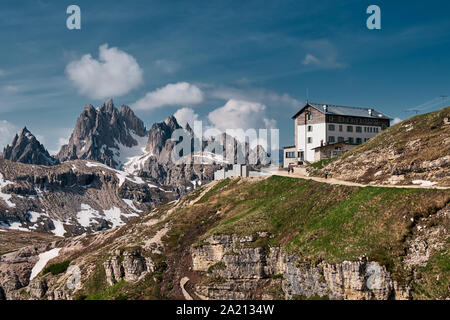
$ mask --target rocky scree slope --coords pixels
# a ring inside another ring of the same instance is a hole
[[[142,213],[174,199],[177,195],[166,190],[145,179],[109,167],[98,162],[77,160],[65,162],[51,167],[47,166],[29,165],[0,158],[0,226],[15,230],[49,233],[59,236],[69,236],[101,230],[121,225]]]
[[[322,175],[325,168],[329,170],[332,177],[345,180],[373,184],[390,184],[409,185],[414,184],[426,186],[450,186],[450,121],[450,106],[438,111],[413,117],[393,126],[382,132],[367,142],[351,150],[322,168],[320,164],[313,165],[308,169],[312,175]]]
[[[450,204],[450,190],[401,189],[376,187],[355,187],[326,184],[308,180],[273,176],[268,178],[227,179],[209,184],[176,201],[161,206],[131,221],[125,226],[87,235],[24,248],[0,257],[0,287],[5,299],[184,299],[180,284],[181,279],[189,278],[184,289],[195,299],[449,299],[449,254],[448,239]],[[39,259],[39,255],[56,248],[60,248],[58,256],[46,263],[48,272],[43,271],[30,281],[31,271]],[[68,286],[74,278],[74,270],[79,270],[77,285]]]

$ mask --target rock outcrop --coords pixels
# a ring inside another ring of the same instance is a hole
[[[204,241],[209,244],[204,244],[192,247],[193,270],[205,272],[211,280],[204,284],[196,285],[196,291],[200,296],[211,299],[245,299],[264,298],[261,286],[268,288],[279,281],[273,281],[278,277],[282,278],[281,287],[286,299],[298,297],[310,298],[315,296],[343,300],[365,300],[410,299],[410,289],[406,286],[402,286],[392,279],[385,267],[374,261],[346,261],[336,264],[320,263],[316,266],[300,262],[299,258],[288,254],[277,248],[251,247],[258,237],[248,237],[241,239],[235,236],[224,235],[222,236],[212,236]]]
[[[49,166],[54,165],[58,163],[58,161],[50,155],[46,149],[26,127],[21,130],[20,134],[16,134],[11,144],[5,147],[3,153],[3,158],[11,161],[25,163],[23,164],[44,165]]]
[[[126,160],[126,156],[131,150],[136,149],[135,153],[141,153],[146,140],[147,132],[142,120],[139,119],[128,106],[123,105],[119,110],[115,108],[112,99],[104,103],[96,110],[91,104],[86,105],[77,122],[68,144],[63,146],[57,156],[61,162],[70,160],[83,159],[94,160],[105,164],[113,168],[120,169],[124,164]]]
[[[140,216],[122,227],[27,247],[0,257],[0,298],[11,299],[77,299],[81,298],[178,299],[188,296],[194,299],[367,299],[379,300],[431,297],[447,297],[445,268],[436,263],[436,258],[445,258],[445,249],[448,242],[449,206],[445,201],[426,208],[427,214],[408,221],[407,239],[397,239],[399,233],[395,234],[391,243],[399,247],[404,256],[395,256],[393,263],[382,254],[377,257],[366,250],[348,259],[327,255],[320,258],[298,249],[306,243],[290,247],[280,242],[277,234],[258,230],[267,230],[267,225],[261,224],[263,214],[255,216],[255,223],[264,227],[251,233],[239,233],[241,225],[229,230],[230,220],[236,217],[229,208],[233,206],[231,191],[218,182],[213,182],[199,192],[180,198]],[[31,271],[39,259],[39,254],[55,248],[60,249],[58,256],[46,263],[53,264],[65,261],[69,263],[68,270],[55,274],[39,274],[30,281]],[[247,190],[259,190],[268,180],[237,179],[229,184],[229,188],[234,188],[243,205],[242,195],[249,196]],[[437,190],[427,193],[429,197],[439,197],[448,193]],[[275,196],[272,201],[287,201],[284,197]],[[217,201],[226,203],[219,211]],[[340,188],[335,185],[333,195]]]
[[[142,256],[141,252],[135,250],[134,252],[126,251],[122,253],[120,251],[116,251],[116,255],[107,260],[103,265],[105,270],[106,278],[109,285],[112,285],[122,280],[129,282],[136,282],[140,280],[148,273],[153,272],[155,266],[153,260],[149,257]]]
[[[115,170],[96,162],[82,161],[71,161],[58,165],[49,167],[43,166],[32,166],[6,160],[0,160],[0,226],[13,229],[50,233],[59,236],[68,236],[97,231],[121,225],[145,211],[156,207],[175,198],[176,194],[161,188],[152,181]]]
[[[371,184],[388,184],[434,186],[450,186],[450,126],[446,125],[445,120],[450,114],[450,107],[448,107],[431,113],[415,116],[389,128],[363,144],[349,151],[326,166],[327,170],[332,177],[344,180],[360,182]],[[324,169],[319,170],[309,169],[313,175],[322,175]]]

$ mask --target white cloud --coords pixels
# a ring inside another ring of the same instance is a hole
[[[109,97],[115,97],[123,95],[138,87],[143,82],[142,78],[143,72],[134,57],[114,47],[108,48],[108,43],[99,47],[99,60],[94,59],[90,54],[83,55],[80,60],[76,60],[69,63],[66,68],[66,72],[69,78],[78,89],[80,93],[94,99],[103,99]]]
[[[6,145],[11,143],[13,138],[19,129],[16,126],[9,122],[5,120],[0,120],[0,153]]]
[[[148,92],[145,96],[133,104],[134,109],[149,110],[172,105],[190,106],[202,103],[204,99],[204,93],[196,86],[186,82],[178,82],[180,83],[169,84],[152,92]]]
[[[272,119],[268,119],[266,115],[266,106],[259,103],[231,99],[225,105],[210,112],[208,118],[214,127],[224,132],[228,129],[241,129],[246,130],[252,128],[256,129],[256,130],[264,128],[271,128],[276,126],[276,121]]]
[[[211,97],[226,100],[232,100],[254,101],[263,104],[275,107],[280,107],[287,106],[295,108],[298,108],[302,103],[298,100],[292,97],[288,93],[279,94],[269,90],[261,88],[245,89],[240,89],[229,87],[219,86],[221,87],[214,87],[208,92]]]
[[[188,122],[192,129],[194,126],[194,121],[197,121],[199,117],[198,114],[196,114],[192,108],[188,108],[186,107],[180,109],[175,112],[174,116],[182,127],[185,127]]]
[[[60,151],[62,146],[68,144],[69,142],[69,138],[65,138],[61,137],[59,138],[58,139],[56,145],[57,147],[54,149],[48,149],[48,152],[52,155],[56,155]],[[39,142],[43,143],[42,141]]]
[[[174,61],[163,59],[159,59],[154,62],[155,66],[157,67],[166,73],[171,74],[175,73],[180,68],[180,64]]]
[[[397,117],[396,116],[393,120],[393,125],[394,125],[401,122],[402,120],[403,122],[403,120]]]
[[[338,61],[338,56],[337,51],[335,47],[331,42],[326,39],[318,39],[320,40],[309,41],[304,44],[307,51],[308,51],[301,63],[306,66],[322,69],[339,69],[346,68],[348,64]]]
[[[307,65],[312,65],[317,64],[315,65],[320,65],[320,60],[311,54],[308,53],[305,57],[303,61],[302,60],[302,64]]]

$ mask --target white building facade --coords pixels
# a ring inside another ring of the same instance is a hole
[[[326,104],[307,103],[302,109],[293,116],[295,127],[295,148],[285,149],[285,158],[284,165],[289,164],[297,164],[304,161],[311,162],[318,161],[315,158],[315,148],[340,142],[344,142],[350,145],[358,145],[365,142],[383,130],[390,126],[390,118],[374,109],[368,108],[361,108],[338,106]]]

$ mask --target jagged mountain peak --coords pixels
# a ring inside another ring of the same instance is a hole
[[[176,119],[174,115],[172,115],[168,117],[164,123],[169,127],[174,130],[177,129],[181,128],[181,127]]]
[[[5,147],[3,153],[3,158],[11,161],[37,165],[55,165],[58,161],[50,155],[46,149],[28,129],[26,125],[20,132],[19,134],[16,134],[11,144]]]
[[[104,112],[111,114],[115,112],[117,112],[117,110],[114,105],[113,99],[111,98],[110,98],[99,107],[99,111]]]
[[[86,105],[77,121],[68,145],[63,146],[57,156],[60,161],[64,161],[78,159],[88,159],[98,161],[114,168],[119,169],[126,162],[125,155],[129,156],[130,149],[139,151],[146,143],[147,131],[142,120],[138,118],[128,106],[123,105],[119,110],[115,107],[112,98],[103,103],[96,109],[90,104]]]

